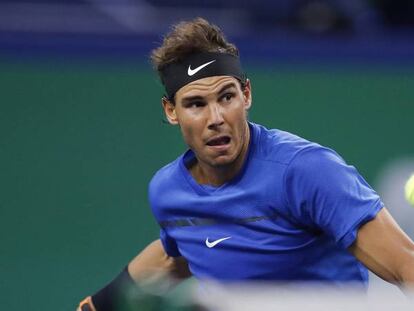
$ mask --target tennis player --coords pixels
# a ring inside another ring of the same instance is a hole
[[[178,126],[189,149],[177,159],[157,172],[149,184],[149,200],[154,215],[160,226],[160,238],[146,248],[106,287],[81,302],[78,310],[115,311],[116,301],[122,300],[125,284],[135,284],[159,275],[169,275],[179,280],[192,276],[200,280],[239,281],[259,280],[276,281],[317,281],[341,284],[353,282],[366,287],[368,280],[368,269],[390,282],[404,287],[414,283],[414,244],[399,227],[387,211],[376,192],[370,187],[353,166],[349,166],[335,151],[281,130],[270,130],[248,120],[247,113],[252,104],[252,88],[242,69],[237,48],[226,40],[218,27],[201,18],[177,24],[165,38],[162,45],[152,52],[152,60],[167,93],[161,101],[168,122]]]

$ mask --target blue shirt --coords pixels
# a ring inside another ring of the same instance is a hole
[[[376,193],[359,174],[355,168],[346,164],[342,158],[332,150],[281,130],[269,130],[257,124],[249,123],[251,137],[247,157],[241,170],[235,178],[219,187],[200,185],[193,178],[185,165],[196,158],[191,149],[157,172],[150,183],[149,198],[153,213],[161,228],[160,237],[168,256],[182,256],[188,261],[190,270],[196,278],[229,281],[265,280],[272,281],[328,281],[335,282],[356,281],[366,285],[368,277],[367,269],[346,250],[355,240],[358,227],[374,218],[383,205]]]

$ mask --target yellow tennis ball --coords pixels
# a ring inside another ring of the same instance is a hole
[[[414,206],[414,173],[408,180],[405,186],[405,196],[407,201],[413,206]]]

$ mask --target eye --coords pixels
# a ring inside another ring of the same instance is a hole
[[[230,92],[225,94],[221,97],[221,100],[227,102],[231,101],[231,100],[235,95],[236,94]]]
[[[187,104],[186,105],[187,108],[199,108],[205,106],[205,103],[201,101],[192,101]]]

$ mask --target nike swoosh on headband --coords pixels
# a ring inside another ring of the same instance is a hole
[[[205,67],[212,63],[216,61],[217,60],[213,60],[211,61],[206,63],[195,68],[196,69],[191,69],[191,65],[189,65],[188,70],[187,72],[189,76],[192,76]]]

